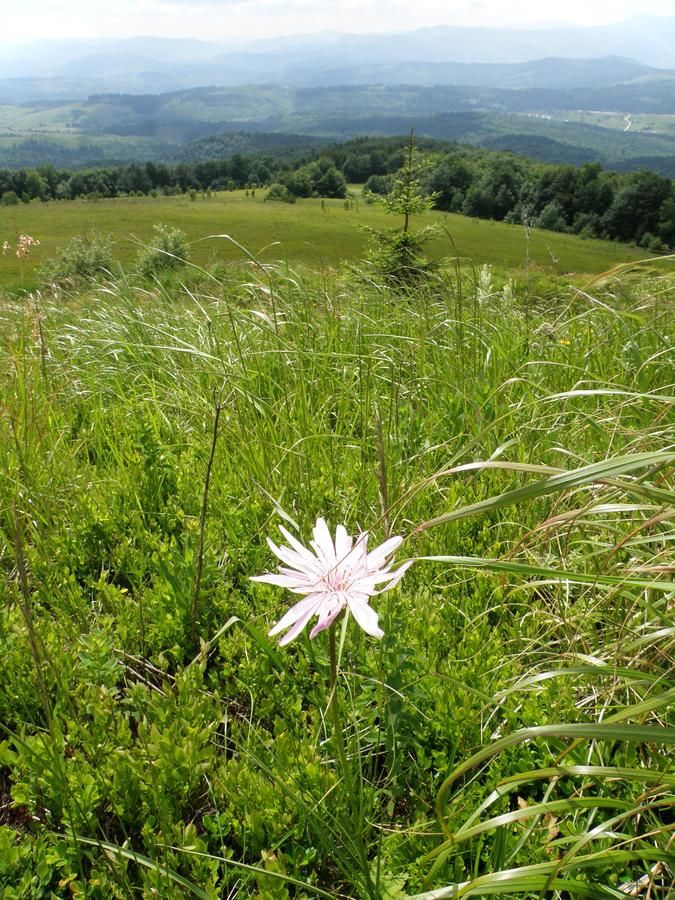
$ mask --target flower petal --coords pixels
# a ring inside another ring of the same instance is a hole
[[[352,582],[362,574],[366,574],[367,547],[368,533],[363,531],[357,538],[352,549],[339,563],[337,567],[338,571],[342,574],[344,582]]]
[[[272,636],[293,625],[299,620],[304,618],[305,623],[313,613],[317,611],[323,598],[324,594],[313,594],[304,598],[290,608],[278,622],[269,630],[268,635]]]
[[[335,548],[336,557],[338,564],[348,555],[352,548],[352,539],[348,534],[344,526],[339,524],[336,529]]]
[[[296,638],[304,628],[314,612],[310,610],[292,626],[286,634],[279,640],[279,646],[284,646]]]
[[[314,540],[311,542],[320,560],[325,563],[330,567],[334,567],[336,563],[335,548],[327,525],[323,517],[318,517],[313,532]]]
[[[345,607],[345,602],[340,603],[336,603],[333,607],[327,606],[325,610],[321,612],[318,621],[310,632],[310,638],[314,638],[319,633],[323,630],[329,627]]]
[[[350,611],[361,628],[369,634],[375,637],[382,637],[384,633],[378,625],[378,614],[366,602],[355,602],[352,600],[349,604]]]
[[[413,560],[409,560],[404,563],[398,569],[391,573],[387,574],[391,576],[391,579],[385,586],[374,592],[376,594],[380,594],[394,587],[400,580],[413,563]]]
[[[377,569],[385,561],[387,557],[393,554],[398,548],[403,541],[403,536],[396,536],[388,539],[368,554],[368,569]]]
[[[306,547],[286,529],[283,525],[279,525],[279,529],[294,550],[305,559],[316,562],[316,558],[307,547]]]
[[[267,573],[259,576],[251,576],[250,580],[287,588],[293,591],[304,591],[313,590],[313,585],[306,588],[301,586],[301,575]]]
[[[268,545],[272,551],[281,561],[294,568],[304,572],[319,572],[320,568],[318,560],[306,549],[304,555],[287,547],[277,546],[268,536],[267,541]]]

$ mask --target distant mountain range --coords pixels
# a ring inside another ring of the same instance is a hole
[[[410,85],[426,87],[477,87],[487,89],[519,91],[547,90],[596,91],[611,87],[630,87],[643,95],[661,91],[671,84],[675,71],[651,67],[623,57],[607,57],[596,59],[545,58],[519,63],[473,63],[408,61],[394,64],[343,65],[324,69],[319,73],[310,68],[294,70],[283,77],[246,57],[249,69],[241,61],[185,67],[183,72],[173,66],[165,72],[140,72],[134,75],[121,69],[135,57],[119,57],[108,54],[98,57],[87,57],[61,67],[64,75],[0,78],[0,104],[49,103],[55,101],[79,101],[107,94],[133,94],[156,95],[202,87],[278,86],[289,89],[298,88],[383,85],[391,86]],[[97,70],[97,78],[88,78],[84,73],[89,66]],[[518,101],[521,107],[530,101]],[[573,101],[572,106],[584,105]]]
[[[644,16],[605,26],[534,29],[499,29],[440,26],[398,34],[322,34],[285,37],[232,46],[186,39],[136,38],[125,40],[69,41],[43,41],[0,50],[0,103],[84,98],[93,93],[160,93],[210,85],[276,84],[289,87],[376,84],[466,85],[488,87],[529,88],[595,87],[664,77],[663,69],[675,68],[675,17],[663,18]]]
[[[121,41],[44,41],[0,51],[0,164],[15,167],[45,163],[72,166],[151,159],[196,159],[255,146],[291,148],[361,135],[401,135],[413,128],[419,136],[510,150],[550,162],[584,163],[594,159],[611,168],[630,169],[646,166],[675,177],[675,18],[642,17],[603,27],[532,29],[427,28],[404,34],[362,35],[326,33],[288,37],[232,46],[186,39],[137,38]]]

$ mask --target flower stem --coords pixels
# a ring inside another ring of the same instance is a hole
[[[336,626],[334,622],[328,628],[330,669],[329,686],[329,705],[333,728],[333,734],[337,756],[348,794],[352,827],[364,876],[366,881],[368,897],[377,897],[372,880],[366,847],[363,838],[363,830],[360,812],[360,804],[355,792],[355,785],[346,752],[337,691],[337,669]]]
[[[197,627],[199,623],[200,605],[200,592],[204,561],[204,550],[206,519],[211,475],[219,433],[219,422],[222,406],[214,391],[214,401],[215,411],[212,434],[211,450],[206,470],[201,507],[199,531],[199,545],[197,555],[197,563],[191,617],[190,634],[190,643],[192,647],[196,645]],[[141,640],[143,637],[143,629],[141,629]]]
[[[337,691],[337,652],[336,645],[335,622],[328,628],[329,634],[330,676],[329,687],[329,703],[333,727],[333,734],[339,761],[352,804],[354,806],[353,781],[346,754]]]

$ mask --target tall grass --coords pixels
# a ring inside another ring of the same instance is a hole
[[[0,861],[0,883],[7,896],[223,896],[461,897],[515,892],[522,896],[627,896],[629,884],[667,897],[673,869],[673,618],[674,422],[672,277],[628,274],[545,301],[523,298],[499,273],[456,270],[405,298],[361,277],[262,267],[252,260],[248,274],[193,283],[112,281],[78,296],[4,302],[1,316],[0,557],[5,601],[0,619]],[[336,758],[329,717],[329,647],[324,635],[280,651],[265,635],[287,601],[247,579],[271,565],[264,538],[282,520],[303,538],[318,513],[355,531],[406,535],[405,552],[419,559],[397,590],[381,599],[382,642],[372,641],[345,624],[337,683],[343,717],[344,761]]]

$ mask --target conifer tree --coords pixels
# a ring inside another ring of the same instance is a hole
[[[427,165],[418,155],[414,142],[414,134],[411,130],[403,165],[393,180],[391,191],[376,200],[388,213],[404,217],[401,226],[393,229],[381,230],[366,228],[376,244],[369,257],[369,262],[378,274],[399,288],[411,288],[426,280],[438,266],[424,255],[423,248],[438,230],[437,226],[429,226],[415,232],[410,228],[411,218],[432,208],[437,195],[424,193],[420,179]]]

